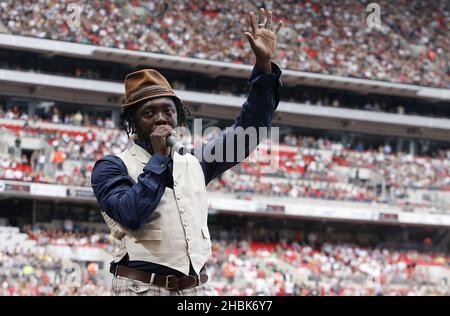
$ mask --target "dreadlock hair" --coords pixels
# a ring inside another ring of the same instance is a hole
[[[125,110],[120,116],[120,122],[122,126],[126,132],[129,137],[136,133],[136,114],[138,109],[143,105],[146,100],[145,100],[130,108]],[[186,118],[190,115],[190,111],[185,107],[181,101],[176,98],[171,98],[175,103],[177,114],[177,126],[187,126]]]

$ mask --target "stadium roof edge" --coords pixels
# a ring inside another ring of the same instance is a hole
[[[153,67],[183,70],[189,70],[213,76],[221,75],[233,77],[248,78],[253,66],[247,65],[230,63],[171,55],[104,47],[98,46],[30,37],[7,34],[0,34],[0,47],[39,52],[45,52],[65,56],[116,62],[134,65],[146,65]],[[300,85],[319,86],[331,88],[352,90],[364,93],[376,93],[409,97],[442,100],[450,100],[450,89],[431,88],[414,85],[346,77],[288,70],[283,70],[283,82],[288,85]]]

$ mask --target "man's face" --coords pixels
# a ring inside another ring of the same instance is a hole
[[[177,112],[175,102],[172,98],[168,97],[160,97],[162,98],[157,98],[146,101],[143,105],[140,106],[136,113],[136,129],[137,135],[139,140],[148,141],[151,134],[158,125],[168,125],[174,128],[177,126]]]

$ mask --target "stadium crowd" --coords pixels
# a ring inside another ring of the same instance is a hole
[[[276,295],[329,296],[366,295],[450,295],[449,288],[447,284],[450,267],[450,257],[443,253],[437,252],[425,245],[419,250],[410,247],[390,246],[364,246],[347,243],[337,243],[309,234],[306,239],[295,242],[287,242],[283,240],[268,243],[252,241],[244,239],[222,238],[213,241],[212,254],[207,265],[207,272],[220,294],[225,296]],[[35,227],[26,226],[21,229],[27,233],[30,239],[39,241],[37,246],[26,250],[18,248],[13,250],[0,249],[0,295],[109,295],[108,288],[99,282],[98,267],[91,264],[83,265],[81,287],[69,285],[67,277],[71,273],[70,266],[60,257],[48,251],[45,246],[50,244],[69,245],[77,247],[100,247],[112,253],[117,244],[105,233],[93,233],[88,230],[80,230],[75,233],[71,229]]]
[[[70,223],[63,229],[52,227],[47,227],[43,226],[33,227],[30,225],[26,225],[21,228],[22,231],[28,234],[29,239],[36,241],[38,246],[50,245],[74,246],[77,247],[97,247],[112,250],[107,246],[114,244],[113,237],[105,229],[105,233],[94,228],[90,229],[84,228],[74,227],[72,221],[66,221]]]
[[[210,191],[236,193],[244,197],[247,195],[251,196],[255,195],[298,198],[309,198],[340,201],[350,201],[365,202],[369,203],[374,202],[385,202],[382,197],[377,195],[372,188],[353,185],[339,185],[322,182],[292,181],[280,181],[272,178],[268,178],[263,180],[259,177],[245,177],[232,173],[228,173],[221,178],[218,182],[213,183],[208,187]]]
[[[402,0],[394,3],[386,0],[376,2],[381,6],[381,28],[371,28],[367,26],[367,1],[348,0],[342,1],[277,1],[272,2],[269,8],[273,10],[275,20],[283,19],[285,26],[280,35],[277,61],[285,68],[303,71],[438,87],[449,88],[450,58],[448,48],[450,44],[448,24],[450,17],[448,3],[443,0],[431,2]],[[177,0],[166,1],[156,0],[124,2],[120,1],[88,1],[83,4],[80,19],[81,27],[70,27],[67,23],[67,3],[62,0],[36,2],[5,0],[0,3],[0,19],[7,31],[13,34],[136,50],[140,50],[237,63],[252,63],[250,49],[243,34],[242,25],[246,25],[246,13],[266,4],[262,1],[217,1],[213,2]]]
[[[83,248],[100,248],[113,254],[119,243],[107,231],[107,227],[86,227],[70,220],[65,220],[63,226],[45,224],[39,225],[24,224],[20,227],[20,231],[27,236],[26,241],[35,241],[33,245],[27,245],[18,240],[13,242],[13,247],[8,246],[8,240],[14,241],[14,234],[9,234],[0,243],[0,296],[90,296],[109,295],[109,289],[97,261],[74,262],[47,246],[63,246]]]
[[[0,250],[0,296],[90,296],[109,295],[109,289],[98,282],[93,269],[83,269],[81,282],[82,286],[74,286],[69,283],[68,279],[73,271],[70,266],[64,267],[64,259],[54,254],[45,251],[44,247],[38,247],[34,249],[10,251]]]
[[[444,269],[448,274],[450,259],[447,255],[430,252],[419,252],[415,250],[397,250],[386,248],[376,248],[364,247],[348,244],[332,244],[326,243],[315,246],[297,243],[288,244],[281,242],[274,244],[252,243],[241,241],[230,242],[218,241],[213,244],[213,254],[208,267],[212,274],[212,279],[219,280],[216,286],[222,295],[292,295],[315,296],[374,295],[450,295],[445,277],[432,278],[430,269]]]
[[[407,189],[448,191],[450,187],[450,150],[438,150],[434,156],[418,156],[399,151],[395,152],[389,143],[378,147],[370,147],[360,142],[350,145],[324,138],[319,138],[290,134],[286,134],[278,153],[278,158],[270,156],[264,151],[258,151],[258,160],[255,162],[250,159],[235,167],[209,186],[210,190],[237,193],[255,193],[273,196],[307,197],[336,200],[386,203],[386,194],[375,187],[383,181],[385,186],[392,189],[398,199],[408,199]],[[106,154],[118,154],[126,148],[128,141],[127,135],[118,129],[107,127],[103,124],[86,126],[79,130],[69,130],[59,121],[52,116],[45,118],[21,119],[17,116],[11,121],[25,121],[25,126],[6,123],[0,124],[0,132],[15,136],[16,140],[14,146],[9,146],[8,153],[0,157],[0,178],[5,179],[32,182],[55,183],[79,186],[90,186],[90,175],[95,161]],[[20,140],[27,137],[39,139],[46,145],[25,155]],[[272,171],[266,171],[267,158],[274,160],[278,167]],[[212,137],[212,134],[204,137],[204,142]],[[41,124],[44,122],[55,123],[48,126]],[[373,183],[373,179],[378,179],[378,183]],[[430,207],[426,204],[417,207]],[[111,120],[107,118],[104,122]]]
[[[50,110],[39,115],[35,115],[31,118],[29,118],[28,114],[17,106],[12,106],[7,109],[2,105],[0,105],[0,118],[15,120],[29,120],[34,123],[43,122],[76,126],[107,128],[117,128],[111,117],[94,116],[86,113],[82,114],[81,111],[78,111],[70,113],[62,113],[59,107],[54,106]]]

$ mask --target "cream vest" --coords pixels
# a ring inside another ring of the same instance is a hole
[[[173,189],[165,187],[165,192],[149,221],[139,229],[134,231],[126,228],[119,224],[102,212],[104,217],[114,236],[121,240],[121,248],[117,256],[118,261],[128,252],[130,260],[146,261],[166,266],[179,271],[185,274],[189,274],[190,261],[197,275],[206,262],[211,252],[210,236],[207,224],[208,207],[204,177],[199,161],[191,154],[180,155],[175,152],[173,158],[173,176],[174,184]],[[137,179],[152,156],[140,146],[133,144],[130,148],[117,155],[124,163],[131,178],[137,183]]]

